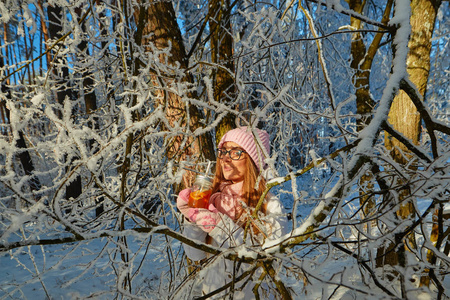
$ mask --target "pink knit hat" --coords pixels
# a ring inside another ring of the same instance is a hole
[[[255,164],[258,170],[265,169],[266,164],[265,161],[265,156],[261,148],[264,147],[268,155],[270,155],[270,146],[269,135],[266,131],[258,129],[253,129],[253,131],[256,131],[262,144],[259,143],[256,138],[253,134],[251,129],[247,127],[241,127],[228,131],[222,138],[218,145],[218,148],[221,148],[225,142],[234,142],[241,146],[251,158]]]

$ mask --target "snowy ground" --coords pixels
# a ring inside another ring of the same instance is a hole
[[[108,252],[104,247],[105,241],[97,240],[86,244],[58,246],[49,246],[44,249],[36,246],[17,250],[12,253],[3,253],[0,259],[2,273],[0,279],[0,299],[7,299],[77,299],[112,299],[115,295],[115,274],[110,266]],[[158,251],[150,249],[141,267],[142,271],[133,281],[133,288],[141,290],[141,298],[156,299],[164,299],[164,293],[159,287],[161,277],[168,273],[164,269],[165,262],[160,259]],[[302,295],[302,299],[344,299],[357,299],[359,294],[341,288],[335,292],[334,287],[318,281],[314,281],[306,287],[307,292],[306,296]],[[335,263],[317,270],[317,274],[344,274],[348,277],[345,282],[360,281],[357,271],[350,261],[336,259]],[[288,278],[284,283],[301,293],[304,283],[294,278]],[[415,299],[425,300],[433,299],[432,295],[422,294]],[[145,256],[145,249],[141,249],[135,260],[138,261]],[[381,294],[380,297],[370,297],[365,299],[382,299]],[[445,288],[450,289],[450,281]],[[135,244],[130,241],[129,245]],[[29,258],[33,256],[33,261]]]
[[[111,299],[115,294],[115,284],[116,276],[114,270],[112,270],[110,261],[120,259],[113,256],[113,246],[106,238],[69,245],[52,245],[44,247],[35,246],[24,248],[7,253],[2,253],[0,260],[2,272],[0,279],[0,298],[36,299],[45,299],[47,294],[51,299],[75,299],[93,297],[97,299]],[[137,251],[134,258],[136,262],[143,263],[141,267],[144,271],[140,273],[138,277],[133,279],[133,284],[142,288],[147,288],[149,292],[157,287],[160,277],[165,271],[160,269],[165,265],[158,258],[160,253],[150,248],[146,254],[146,248],[138,250],[136,241],[131,237],[129,244],[131,251]]]

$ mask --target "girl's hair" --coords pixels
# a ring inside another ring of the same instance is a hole
[[[243,153],[245,156],[246,163],[245,165],[246,169],[244,175],[242,191],[242,199],[246,204],[250,208],[255,208],[259,200],[265,189],[266,185],[266,181],[259,173],[258,169],[253,161],[247,153]],[[219,157],[216,162],[216,169],[212,187],[212,194],[213,194],[219,191],[221,183],[226,180],[223,174],[222,169]],[[262,205],[260,211],[266,215],[266,205]],[[244,212],[240,209],[236,211]]]

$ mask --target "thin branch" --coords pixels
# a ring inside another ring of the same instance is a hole
[[[307,2],[311,2],[324,6],[328,7],[338,12],[343,14],[360,20],[368,24],[380,27],[388,31],[391,31],[395,29],[393,26],[390,26],[370,19],[365,16],[358,13],[352,10],[344,9],[342,7],[338,8],[337,9],[336,5],[327,1],[319,0],[307,0]]]
[[[317,38],[316,42],[317,48],[317,54],[319,62],[321,66],[324,79],[326,83],[328,96],[330,100],[330,105],[333,111],[337,110],[336,109],[336,103],[334,95],[332,88],[332,83],[329,77],[328,72],[327,65],[323,55],[321,40]],[[316,38],[318,37],[313,19],[309,12],[301,6],[301,1],[299,1],[298,5],[303,12],[308,21],[310,29],[312,35]]]
[[[430,137],[434,159],[438,157],[437,143],[437,139],[434,130],[438,130],[450,136],[450,127],[435,121],[424,104],[422,95],[419,93],[412,82],[406,79],[402,79],[400,83],[400,88],[405,91],[416,107],[422,118],[423,119],[428,130],[428,133]]]
[[[402,79],[400,83],[400,87],[409,97],[413,103],[415,105],[423,120],[424,121],[429,133],[432,145],[432,149],[434,158],[438,158],[437,145],[437,140],[436,136],[434,132],[436,130],[446,134],[450,136],[450,127],[434,119],[428,110],[423,101],[423,97],[418,91],[410,80],[406,79]]]
[[[288,300],[292,299],[292,297],[290,293],[284,284],[277,276],[276,272],[273,267],[271,263],[271,261],[267,262],[263,262],[263,266],[265,270],[272,280],[277,288],[278,291],[282,297],[282,299],[286,299]]]
[[[180,233],[164,226],[154,227],[136,228],[120,231],[105,231],[101,232],[96,235],[89,235],[89,237],[85,237],[80,235],[74,235],[70,237],[65,237],[50,239],[25,240],[9,243],[0,243],[0,252],[7,251],[20,247],[42,245],[44,246],[70,243],[91,240],[106,237],[125,237],[130,235],[130,232],[145,233],[154,233],[167,235],[180,241],[188,245],[212,254],[218,254],[222,252],[211,246],[193,241],[187,238]],[[231,253],[229,257],[234,257]]]
[[[189,52],[186,57],[187,61],[193,54],[193,53],[197,46],[200,42],[202,34],[207,25],[211,15],[209,11],[204,20],[193,44]],[[233,7],[237,4],[239,0],[235,0],[229,7],[225,14],[228,15],[230,14]],[[202,43],[206,43],[210,38],[212,36],[211,32],[202,42]]]
[[[409,139],[404,136],[399,132],[394,129],[388,122],[389,121],[385,121],[382,125],[382,128],[388,133],[399,141],[404,145],[412,152],[422,159],[431,164],[432,160],[425,152],[424,152],[418,147],[412,143]]]
[[[353,253],[349,250],[335,242],[331,242],[331,246],[332,245],[338,249],[349,255],[357,260],[370,274],[372,279],[377,287],[378,287],[390,296],[399,299],[381,283],[377,280],[377,276],[373,270],[368,266],[366,262],[362,261],[357,255]]]
[[[362,65],[363,65],[362,69],[368,70],[372,65],[373,60],[377,52],[380,47],[382,37],[383,37],[386,32],[387,31],[379,31],[381,32],[377,32],[373,40],[368,49]],[[393,2],[393,0],[389,0],[386,5],[385,10],[383,14],[382,21],[380,21],[384,24],[387,24],[389,20],[390,15]]]
[[[200,300],[209,299],[213,296],[227,289],[232,285],[238,282],[243,280],[244,278],[248,276],[255,271],[253,270],[259,267],[254,267],[256,268],[252,269],[246,271],[238,277],[228,283],[222,287],[213,291],[210,293],[201,297],[195,298],[196,300]]]
[[[372,32],[375,33],[386,33],[390,31],[371,30],[367,29],[361,29],[359,30],[340,30],[336,31],[320,36],[309,38],[304,38],[294,39],[286,41],[276,43],[261,47],[256,50],[251,51],[241,54],[233,56],[228,60],[224,62],[226,62],[244,57],[260,51],[272,48],[277,46],[289,44],[298,42],[315,41],[323,39],[326,39],[334,35],[340,34],[355,33],[361,32],[362,33]]]

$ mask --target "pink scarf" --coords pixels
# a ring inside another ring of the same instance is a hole
[[[232,220],[236,220],[242,211],[242,207],[239,201],[243,201],[242,197],[242,193],[243,181],[236,183],[226,182],[222,182],[219,188],[219,192],[214,193],[210,198],[209,203],[213,205],[218,211],[229,216]]]

